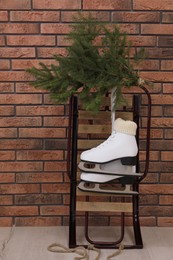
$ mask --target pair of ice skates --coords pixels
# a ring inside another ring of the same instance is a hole
[[[138,150],[136,139],[135,135],[136,135],[137,126],[135,122],[131,121],[126,121],[119,118],[115,120],[113,129],[112,133],[107,140],[102,143],[98,146],[89,150],[83,152],[80,157],[81,161],[78,166],[81,171],[80,180],[81,178],[78,188],[83,191],[88,191],[101,192],[122,194],[132,194],[137,193],[131,190],[131,185],[136,177],[140,177],[142,174],[136,172],[136,161]],[[104,188],[104,184],[111,184],[117,182],[121,185],[121,189],[112,189]]]

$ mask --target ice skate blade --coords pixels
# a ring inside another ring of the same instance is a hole
[[[78,167],[82,172],[91,173],[98,173],[113,175],[118,175],[120,177],[126,176],[133,177],[140,177],[144,175],[142,173],[128,172],[117,172],[110,170],[104,170],[100,168],[100,164],[95,164],[81,161],[78,166]],[[91,168],[89,168],[85,167],[85,164],[87,164],[91,165]]]
[[[101,186],[97,183],[94,184],[94,187],[86,187],[86,182],[82,181],[81,181],[78,186],[78,189],[82,191],[88,192],[101,193],[115,194],[126,195],[138,195],[138,192],[134,191],[133,192],[130,188],[130,185],[126,185],[124,190],[115,190],[103,189],[99,187]]]
[[[108,183],[115,180],[122,178],[124,177],[120,176],[117,176],[105,174],[92,173],[88,173],[82,172],[80,176],[80,180],[85,182],[98,183]]]
[[[120,160],[122,165],[132,166],[136,165],[137,161],[137,156],[125,156],[127,157],[116,158],[112,160],[106,161],[101,162],[93,161],[92,162],[88,160],[81,159],[81,161],[83,161],[87,163],[93,163],[98,164],[96,163],[103,164],[111,162]]]

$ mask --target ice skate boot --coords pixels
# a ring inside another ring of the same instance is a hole
[[[138,151],[138,149],[135,136],[137,127],[136,123],[132,121],[126,121],[119,118],[115,121],[114,130],[111,135],[107,140],[96,147],[86,151],[81,154],[81,161],[78,166],[82,172],[91,173],[99,173],[113,175],[124,176],[129,175],[129,172],[131,172],[131,176],[141,176],[141,174],[137,174],[132,170],[132,166],[136,165],[136,158]]]

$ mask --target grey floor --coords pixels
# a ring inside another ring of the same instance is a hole
[[[70,253],[66,254],[49,252],[47,249],[48,246],[53,243],[59,243],[65,246],[68,246],[68,227],[17,227],[7,228],[3,227],[5,228],[0,228],[0,259],[5,260],[73,260],[77,255]],[[142,229],[142,235],[144,244],[144,248],[139,250],[123,250],[120,255],[119,255],[110,259],[129,260],[173,260],[173,228],[144,227]],[[107,228],[92,228],[90,233],[92,237],[99,239],[106,238],[111,240],[113,233],[111,232],[118,231],[113,228]],[[101,250],[101,255],[99,260],[106,260],[108,255],[112,254],[115,250]],[[126,235],[123,242],[132,241],[133,237],[131,228],[126,229]],[[83,228],[78,228],[77,231],[79,244],[84,242],[83,232]],[[96,256],[96,253],[90,250],[89,255],[89,259],[94,260]]]

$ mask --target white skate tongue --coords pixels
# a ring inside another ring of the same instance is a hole
[[[82,172],[80,176],[80,179],[87,182],[103,183],[106,183],[114,180],[120,178],[122,178],[122,176],[112,175],[106,174],[102,174],[88,173]]]

